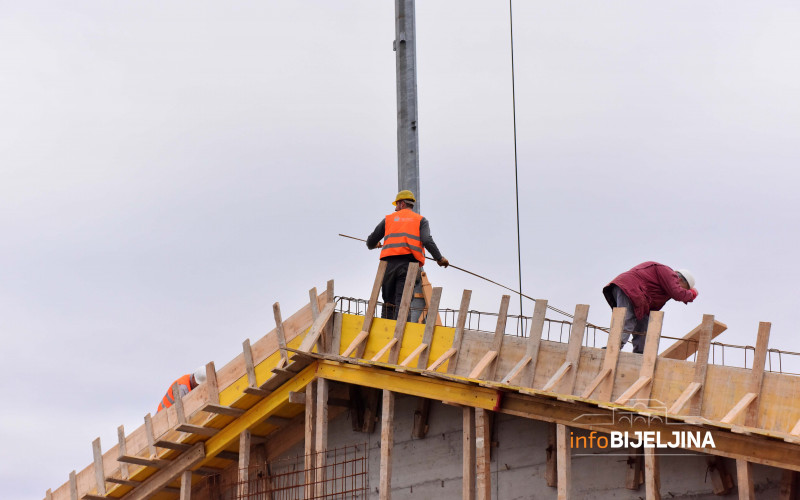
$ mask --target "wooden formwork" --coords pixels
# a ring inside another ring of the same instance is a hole
[[[269,460],[304,440],[306,454],[318,462],[305,467],[324,471],[328,421],[350,404],[347,394],[335,394],[338,382],[382,391],[381,498],[390,495],[394,393],[402,393],[464,407],[464,498],[485,498],[491,484],[488,469],[490,418],[495,411],[554,423],[551,459],[548,463],[548,484],[557,485],[560,499],[570,497],[568,429],[572,427],[607,433],[618,429],[707,431],[714,439],[715,449],[686,448],[736,459],[740,491],[745,499],[751,490],[750,463],[758,463],[800,472],[800,377],[764,371],[770,324],[760,324],[752,369],[708,364],[710,340],[726,328],[707,314],[700,325],[685,337],[694,341],[679,343],[659,353],[663,313],[652,312],[643,355],[619,352],[624,309],[613,310],[606,350],[583,346],[589,306],[577,305],[566,344],[542,339],[548,302],[537,299],[529,330],[524,337],[505,336],[509,296],[502,296],[494,334],[465,329],[471,292],[464,291],[454,328],[437,325],[438,315],[429,313],[425,324],[406,322],[418,266],[411,264],[397,321],[375,318],[385,264],[381,262],[364,316],[335,312],[333,281],[321,295],[311,289],[308,305],[284,321],[278,303],[274,305],[276,328],[254,343],[244,340],[242,353],[217,371],[213,363],[207,365],[208,380],[166,410],[144,418],[144,424],[129,434],[119,427],[119,442],[103,453],[98,439],[93,444],[94,462],[79,472],[71,472],[69,481],[46,495],[47,500],[122,498],[188,498],[193,478],[216,473],[233,463],[247,469],[250,444],[267,442]],[[645,451],[645,482],[648,498],[658,498],[658,462],[656,454]],[[437,310],[442,289],[433,287],[428,298],[430,312]],[[363,410],[375,414],[378,397]],[[794,473],[788,473],[786,484],[796,484]],[[414,427],[426,428],[425,416]],[[317,494],[310,485],[306,496]]]

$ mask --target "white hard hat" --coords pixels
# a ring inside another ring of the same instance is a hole
[[[204,366],[200,366],[194,371],[193,375],[195,382],[199,385],[206,382],[206,367]]]
[[[691,272],[689,270],[685,269],[680,269],[676,270],[676,272],[683,276],[689,285],[690,289],[695,287],[695,279]]]

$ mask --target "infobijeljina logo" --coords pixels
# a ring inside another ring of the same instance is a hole
[[[570,444],[572,449],[597,450],[637,449],[641,448],[670,449],[693,449],[716,448],[711,431],[666,430],[662,427],[669,425],[687,425],[683,420],[669,420],[666,415],[666,407],[660,400],[631,400],[628,405],[642,411],[624,411],[613,407],[611,413],[585,414],[573,419],[582,423],[590,423],[593,427],[604,426],[612,426],[616,428],[607,433],[592,431],[587,434],[570,432]],[[660,427],[652,430],[651,427]]]

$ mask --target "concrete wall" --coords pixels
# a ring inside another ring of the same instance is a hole
[[[424,439],[411,439],[413,416],[418,398],[398,394],[396,398],[392,483],[392,498],[396,500],[415,499],[456,500],[461,498],[462,448],[462,409],[436,402],[431,405],[428,436]],[[495,423],[493,440],[498,444],[492,451],[492,487],[494,500],[556,499],[556,489],[546,485],[545,476],[548,423],[498,414]],[[639,499],[645,496],[644,484],[636,491],[625,489],[628,454],[623,452],[616,456],[605,450],[572,450],[573,499]],[[707,473],[707,455],[684,452],[678,449],[660,455],[662,498],[704,499],[721,498],[712,493],[711,477]],[[376,425],[375,432],[368,434],[352,431],[349,415],[345,413],[329,423],[329,448],[366,442],[368,446],[370,499],[378,499],[380,461],[380,421]],[[756,482],[756,493],[759,498],[777,498],[782,470],[754,464],[753,471]],[[736,482],[736,461],[724,459],[725,466]],[[287,455],[303,454],[301,443]],[[585,435],[583,431],[574,429],[574,436]],[[727,498],[737,498],[735,489]]]

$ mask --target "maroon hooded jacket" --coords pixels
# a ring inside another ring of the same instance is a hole
[[[634,306],[634,312],[637,319],[641,319],[652,311],[661,309],[670,298],[686,303],[693,301],[694,295],[680,285],[680,281],[675,272],[670,267],[651,261],[647,261],[618,276],[602,289],[609,304],[613,307],[615,306],[613,296],[610,289],[612,284],[617,285],[630,299]]]

